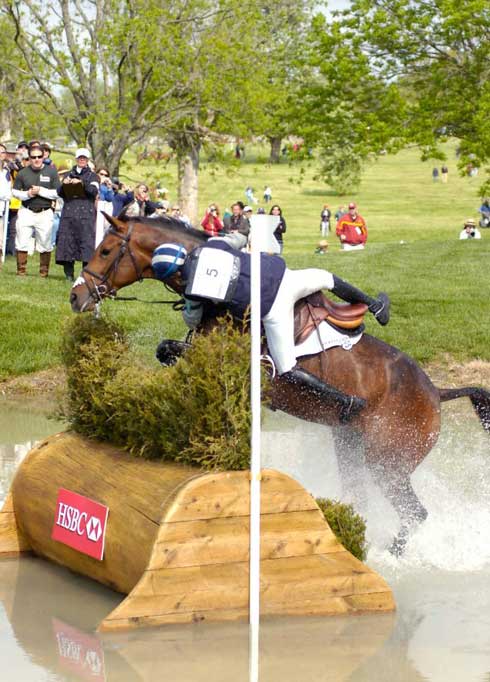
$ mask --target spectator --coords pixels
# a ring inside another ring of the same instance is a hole
[[[149,199],[149,188],[145,183],[141,183],[136,186],[134,193],[134,198],[132,202],[128,204],[124,211],[124,215],[131,217],[148,217],[155,213],[157,208],[157,204]]]
[[[44,157],[43,160],[44,165],[49,166],[50,166],[56,169],[55,165],[50,157],[51,152],[51,148],[48,143],[45,142],[41,144],[41,149],[43,152]]]
[[[337,223],[340,219],[345,213],[345,209],[343,205],[340,205],[338,209],[335,214],[335,219]]]
[[[441,169],[441,177],[442,183],[446,184],[448,180],[448,168],[445,164]]]
[[[172,206],[170,214],[171,216],[172,217],[184,223],[187,227],[191,227],[190,221],[187,215],[183,214],[183,213],[179,205],[176,204]]]
[[[243,234],[248,235],[250,227],[249,220],[243,215],[245,206],[240,202],[236,202],[231,206],[232,213],[229,217],[227,216],[224,217],[224,232],[227,233],[238,231]]]
[[[267,186],[264,187],[263,197],[266,204],[269,203],[272,199],[272,192],[271,187],[267,185]]]
[[[18,215],[16,226],[17,276],[26,276],[28,253],[33,232],[36,240],[36,247],[40,255],[40,277],[48,278],[52,250],[53,204],[58,195],[59,181],[57,170],[43,164],[43,152],[39,145],[29,148],[29,156],[30,166],[26,167],[19,171],[15,179],[12,194],[22,202]]]
[[[247,186],[246,191],[245,189],[245,194],[247,198],[247,202],[250,204],[254,203],[257,204],[258,202],[254,195],[253,189],[251,186]]]
[[[336,233],[340,240],[342,249],[346,251],[351,250],[359,250],[363,249],[367,240],[367,227],[364,219],[358,214],[356,204],[350,202],[348,213],[344,214],[339,220],[336,227]]]
[[[328,241],[327,241],[323,239],[318,242],[317,248],[315,250],[315,254],[322,255],[326,255],[329,247]]]
[[[11,197],[11,177],[6,158],[7,156],[7,151],[6,146],[0,143],[0,268],[4,258],[4,244],[6,253],[7,229],[7,224],[5,221],[6,211],[8,207],[8,203]]]
[[[19,170],[25,166],[29,165],[29,144],[23,140],[18,143],[17,148],[16,161],[19,167]]]
[[[324,237],[328,236],[330,230],[330,226],[331,212],[328,204],[324,204],[323,208],[321,212],[321,219],[320,226],[321,236]]]
[[[117,177],[112,179],[114,192],[112,201],[113,205],[112,215],[119,216],[123,209],[134,200],[134,193],[127,188],[125,184],[121,182]]]
[[[56,262],[63,266],[66,280],[74,281],[74,267],[75,261],[81,261],[84,267],[93,255],[95,242],[95,220],[96,216],[95,203],[99,190],[99,182],[98,177],[89,167],[90,151],[86,148],[79,148],[76,152],[76,164],[69,173],[67,173],[59,189],[58,193],[64,202],[61,214],[57,243]]]
[[[476,225],[476,221],[473,219],[467,219],[464,224],[463,229],[459,235],[459,240],[474,239],[481,239],[481,234]]]
[[[59,228],[59,224],[63,205],[63,201],[59,195],[55,201],[54,210],[53,224],[52,235],[52,241],[53,249],[56,245],[57,239],[57,235]],[[61,184],[69,171],[69,169],[63,166],[58,166],[58,175]]]
[[[286,231],[286,222],[282,214],[282,211],[279,205],[272,206],[269,214],[275,216],[279,216],[279,221],[278,225],[273,234],[277,241],[279,245],[280,249],[279,253],[282,254],[283,250],[283,236]]]
[[[437,182],[439,179],[439,169],[436,167],[434,167],[432,171],[432,176],[433,182]]]
[[[97,173],[99,180],[99,193],[96,206],[97,210],[96,219],[96,224],[95,247],[96,248],[102,240],[106,230],[109,226],[108,222],[101,211],[112,216],[113,208],[113,203],[114,193],[112,180],[109,172],[107,168],[101,167]]]
[[[486,228],[490,227],[490,203],[488,198],[484,198],[482,203],[479,209],[479,212],[481,216],[479,222],[479,226],[482,228]]]
[[[218,236],[222,232],[224,228],[224,224],[220,216],[220,211],[219,207],[216,203],[212,203],[206,210],[205,216],[202,218],[201,225],[205,232],[212,237]]]

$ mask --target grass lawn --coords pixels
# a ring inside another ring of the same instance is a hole
[[[381,290],[388,292],[392,300],[392,321],[385,329],[369,319],[368,331],[401,348],[423,363],[442,359],[447,355],[460,362],[477,358],[490,362],[489,284],[490,230],[483,230],[482,241],[458,241],[458,235],[465,217],[477,218],[479,178],[461,178],[457,175],[454,146],[448,145],[449,184],[435,183],[431,179],[432,162],[420,163],[416,150],[407,150],[395,157],[381,157],[367,168],[358,194],[342,197],[335,196],[313,178],[317,168],[315,160],[303,164],[304,173],[300,174],[299,165],[284,163],[274,167],[257,160],[257,154],[265,155],[265,150],[247,149],[247,158],[237,166],[218,166],[203,161],[200,176],[200,206],[202,211],[213,200],[223,207],[238,199],[245,201],[244,189],[251,184],[259,201],[265,184],[272,186],[273,200],[281,205],[287,223],[284,256],[291,268],[324,267],[373,294]],[[59,365],[59,342],[65,321],[72,315],[68,299],[70,287],[63,277],[62,268],[53,265],[49,279],[45,281],[38,277],[38,255],[29,259],[28,278],[16,278],[14,259],[9,256],[0,274],[0,380]],[[103,307],[128,330],[136,351],[152,362],[155,346],[164,336],[179,338],[186,332],[177,312],[154,301],[171,298],[159,282],[147,282],[127,288],[120,295],[137,297],[146,301],[106,301]],[[336,238],[331,236],[329,254],[321,257],[313,252],[319,237],[319,215],[324,202],[334,209],[355,200],[369,228],[368,246],[364,252],[341,253]],[[131,180],[160,181],[169,188],[171,200],[175,199],[174,167],[148,164],[126,173]]]

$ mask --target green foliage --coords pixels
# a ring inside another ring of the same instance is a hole
[[[332,531],[343,546],[354,556],[361,561],[366,560],[367,548],[365,535],[366,531],[366,524],[363,518],[355,512],[352,504],[345,504],[335,500],[331,500],[323,498],[317,498],[316,501]]]
[[[118,325],[105,319],[98,319],[88,316],[77,316],[68,327],[63,344],[62,357],[67,371],[68,397],[65,417],[74,430],[85,435],[121,445],[137,456],[185,462],[209,470],[245,469],[249,467],[250,449],[250,357],[249,336],[235,327],[231,319],[224,319],[209,335],[196,337],[192,349],[173,367],[152,369],[139,364],[128,350],[128,345]]]

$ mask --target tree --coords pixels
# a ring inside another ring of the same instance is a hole
[[[122,3],[111,0],[52,0],[48,3],[38,0],[0,0],[0,8],[12,24],[15,43],[22,60],[25,74],[41,95],[43,108],[63,120],[70,135],[76,142],[90,147],[97,165],[105,165],[116,173],[123,154],[128,147],[145,139],[158,126],[171,125],[189,112],[193,104],[191,51],[186,43],[189,27],[204,25],[209,18],[223,12],[219,2],[173,0],[165,4],[158,0],[128,0]],[[67,105],[66,92],[70,97]]]
[[[303,111],[298,117],[302,122],[302,132],[307,143],[318,146],[321,160],[320,176],[338,192],[343,193],[356,188],[360,181],[363,163],[385,151],[395,151],[406,143],[406,132],[402,122],[405,116],[405,101],[396,85],[382,78],[374,69],[368,54],[363,49],[363,39],[344,17],[328,22],[324,15],[317,15],[312,22],[308,51],[305,56],[311,67],[310,78],[305,81],[300,98]]]
[[[391,84],[405,100],[404,112],[399,121],[406,139],[414,141],[422,147],[425,157],[443,158],[438,143],[450,136],[459,139],[459,164],[462,171],[469,162],[480,167],[488,161],[490,153],[490,130],[488,124],[488,114],[490,103],[490,42],[487,37],[490,18],[490,6],[487,0],[468,0],[464,2],[432,0],[410,3],[400,0],[353,0],[348,11],[342,15],[341,25],[350,45],[357,44],[372,70],[386,84]]]

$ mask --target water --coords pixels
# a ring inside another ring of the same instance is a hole
[[[447,414],[440,443],[413,476],[414,487],[429,511],[429,519],[411,537],[404,558],[396,561],[385,549],[397,527],[397,518],[373,481],[368,481],[368,537],[371,545],[367,562],[387,579],[395,594],[397,613],[374,616],[323,618],[267,619],[261,623],[260,678],[262,682],[297,681],[403,682],[440,681],[490,682],[490,541],[490,443],[469,409]],[[19,682],[55,682],[67,680],[116,680],[120,682],[154,681],[165,678],[186,682],[248,680],[248,626],[244,623],[168,627],[101,636],[95,632],[97,624],[119,603],[121,596],[97,584],[34,557],[0,560],[0,657],[4,679]],[[270,413],[265,421],[263,436],[263,465],[279,468],[295,476],[315,496],[343,497],[329,429],[297,421],[280,413]],[[0,500],[5,496],[16,467],[35,441],[60,429],[31,408],[26,410],[0,403]]]

